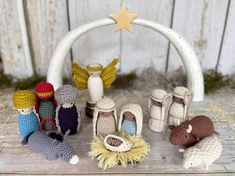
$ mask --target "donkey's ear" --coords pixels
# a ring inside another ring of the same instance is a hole
[[[70,133],[70,129],[69,129],[65,132],[64,139],[66,139],[67,137]]]

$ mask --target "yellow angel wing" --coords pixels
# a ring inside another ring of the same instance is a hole
[[[72,66],[73,79],[75,83],[77,88],[81,90],[86,89],[87,89],[87,83],[89,76],[89,74],[87,70],[76,63],[74,62],[73,61]]]
[[[101,74],[100,76],[103,81],[104,88],[109,88],[114,80],[115,80],[116,76],[117,68],[115,67],[118,62],[119,64],[119,60],[116,58],[114,59],[113,60],[113,61],[103,69]]]

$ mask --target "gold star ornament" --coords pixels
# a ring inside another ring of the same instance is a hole
[[[130,32],[132,32],[131,23],[138,15],[138,13],[129,13],[127,12],[125,4],[122,4],[121,8],[119,12],[120,13],[110,14],[108,15],[116,21],[116,24],[115,31],[119,31],[121,29],[125,29]]]

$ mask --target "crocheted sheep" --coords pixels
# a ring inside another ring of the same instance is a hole
[[[177,127],[173,126],[170,127],[174,130],[172,130],[170,135],[169,140],[173,145],[183,145],[187,147],[193,146],[195,144],[202,139],[209,136],[210,136],[217,132],[215,132],[213,123],[210,118],[209,118],[206,116],[200,115],[184,122],[178,126]]]
[[[24,142],[27,143],[30,150],[36,153],[39,153],[43,155],[49,160],[55,160],[59,158],[63,159],[65,161],[70,163],[71,164],[76,164],[79,162],[79,158],[76,154],[72,147],[67,143],[66,138],[69,135],[70,131],[69,129],[65,134],[63,139],[61,135],[57,135],[54,133],[50,133],[48,137],[46,133],[39,131],[37,131],[28,135]]]
[[[194,146],[189,148],[184,151],[183,158],[183,165],[185,169],[196,167],[203,167],[208,170],[209,164],[210,166],[213,162],[219,158],[222,152],[222,145],[216,136],[212,135],[214,136],[210,136],[203,139]]]

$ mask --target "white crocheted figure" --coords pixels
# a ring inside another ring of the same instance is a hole
[[[194,146],[189,148],[184,151],[183,158],[184,158],[183,163],[184,168],[187,169],[193,167],[203,167],[206,169],[208,169],[209,165],[210,165],[216,160],[219,158],[222,152],[222,145],[219,140],[214,134],[213,136],[207,137],[203,139],[195,145]]]
[[[149,124],[149,128],[155,132],[165,132],[167,127],[168,111],[172,102],[172,94],[160,89],[156,89],[152,91],[152,94],[150,98],[149,99],[149,107],[150,117]]]
[[[102,98],[97,102],[94,110],[93,119],[93,135],[94,137],[99,134],[104,135],[110,134],[116,131],[117,127],[117,116],[116,112],[115,103],[112,99],[105,97],[103,98]]]
[[[122,107],[121,110],[119,121],[118,129],[119,131],[123,131],[131,135],[134,135],[141,136],[143,120],[143,114],[141,106],[137,104],[127,104]]]
[[[171,106],[170,105],[169,114],[169,118],[168,125],[172,125],[177,126],[181,124],[182,122],[186,120],[187,112],[188,112],[188,108],[191,104],[193,97],[193,92],[188,89],[184,87],[176,87],[173,91],[173,102]]]

